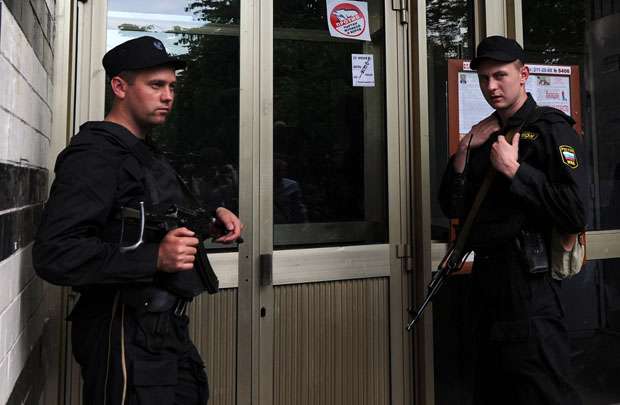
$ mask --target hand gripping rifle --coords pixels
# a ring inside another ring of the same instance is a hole
[[[448,276],[461,269],[470,251],[466,250],[467,242],[472,227],[479,211],[481,205],[497,173],[493,167],[490,167],[477,194],[472,206],[454,243],[450,248],[440,263],[428,286],[426,297],[418,309],[414,312],[414,317],[407,325],[407,330],[410,331],[421,317],[425,309],[446,282]],[[507,142],[511,144],[515,133],[519,132],[522,126],[508,132],[505,137]]]
[[[162,213],[152,213],[144,211],[144,202],[140,202],[140,210],[124,207],[120,208],[121,232],[121,240],[123,240],[125,221],[136,221],[140,224],[138,241],[129,246],[121,246],[119,250],[123,253],[137,249],[144,241],[145,230],[158,232],[163,234],[180,227],[186,227],[195,233],[199,241],[194,267],[206,291],[212,294],[219,291],[219,281],[208,259],[204,243],[209,238],[216,239],[228,233],[227,229],[213,216],[203,209],[188,209],[173,205]],[[236,243],[242,243],[244,239],[238,238]]]

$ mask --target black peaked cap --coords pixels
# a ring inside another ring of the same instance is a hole
[[[180,69],[185,68],[186,62],[176,57],[168,54],[163,44],[159,39],[149,36],[143,36],[127,41],[113,48],[106,53],[103,58],[102,63],[106,72],[110,77],[114,77],[123,71],[139,70],[159,66],[168,65],[176,69]]]
[[[485,59],[489,59],[504,62],[511,62],[518,59],[524,62],[524,50],[515,40],[500,36],[491,36],[482,40],[477,47],[476,56],[472,61],[470,65],[471,69],[477,70],[481,61]]]

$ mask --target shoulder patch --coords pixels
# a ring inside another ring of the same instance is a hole
[[[533,141],[537,139],[538,137],[538,133],[530,131],[522,131],[520,135],[520,140],[528,140]]]
[[[562,160],[563,163],[573,169],[578,168],[578,163],[574,147],[566,145],[560,145],[559,148]]]

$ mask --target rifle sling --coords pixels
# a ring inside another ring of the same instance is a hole
[[[492,183],[496,176],[497,172],[495,168],[491,166],[488,171],[477,193],[471,208],[456,239],[454,250],[460,261],[461,254],[464,250],[468,238],[480,208],[489,190]],[[505,136],[507,142],[511,144],[515,134],[521,130],[524,124],[510,130]]]

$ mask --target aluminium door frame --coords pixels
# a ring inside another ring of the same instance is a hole
[[[273,252],[272,202],[273,198],[272,169],[273,145],[271,136],[273,124],[273,22],[273,5],[271,1],[245,0],[241,2],[240,43],[240,116],[239,134],[240,138],[239,179],[239,213],[246,226],[245,232],[246,240],[239,248],[237,367],[237,405],[261,404],[270,405],[273,401],[273,289],[261,281],[261,256],[263,261],[263,271],[268,271],[269,262]]]
[[[245,223],[246,242],[239,247],[239,298],[237,373],[237,403],[266,405],[273,403],[273,353],[274,327],[273,308],[273,282],[261,283],[261,279],[274,281],[280,268],[274,268],[275,276],[269,274],[272,264],[278,263],[273,257],[273,94],[273,3],[269,1],[249,0],[241,2],[240,59],[240,215]],[[409,291],[407,279],[407,248],[411,246],[409,222],[411,215],[409,167],[410,163],[408,105],[407,34],[408,26],[400,24],[400,15],[392,7],[392,1],[386,0],[384,4],[385,21],[386,89],[389,243],[384,245],[372,245],[367,249],[385,249],[384,272],[378,270],[375,275],[390,277],[390,346],[391,404],[409,404],[413,385],[411,377],[411,335],[403,328],[409,316],[406,311]],[[318,255],[329,253],[328,249],[316,249]],[[284,255],[275,251],[276,259]],[[360,253],[352,250],[351,255]]]

